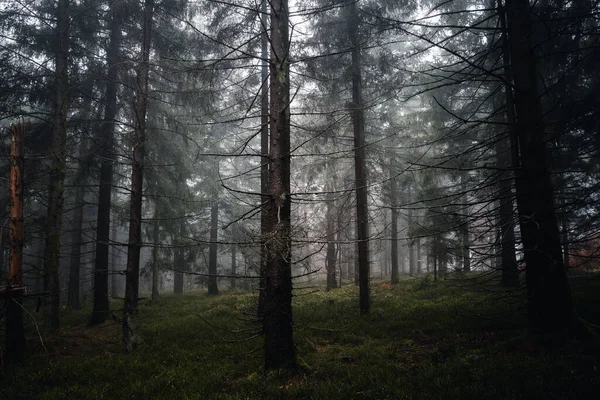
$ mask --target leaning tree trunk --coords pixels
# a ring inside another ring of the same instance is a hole
[[[59,277],[60,251],[66,163],[66,127],[68,107],[68,67],[69,45],[69,0],[59,0],[57,7],[57,45],[55,63],[55,107],[53,119],[53,129],[51,149],[51,160],[48,195],[48,212],[46,222],[46,233],[44,257],[46,284],[49,296],[45,312],[45,320],[46,328],[50,333],[59,329],[60,284]]]
[[[126,286],[124,307],[123,330],[125,348],[128,353],[137,349],[140,341],[137,332],[137,325],[140,253],[142,242],[141,237],[143,174],[146,139],[146,116],[148,96],[149,59],[150,51],[152,24],[154,5],[154,0],[144,0],[143,39],[141,53],[141,61],[138,67],[136,83],[136,98],[134,106],[135,116],[135,131],[132,173],[129,232],[126,274]]]
[[[22,301],[20,294],[11,296],[9,291],[23,286],[23,248],[24,242],[23,219],[23,183],[24,161],[24,124],[11,126],[10,185],[10,217],[9,230],[10,244],[9,261],[8,282],[9,286],[6,299],[6,359],[8,363],[17,363],[23,360],[25,349],[25,335],[23,323]]]
[[[538,96],[536,58],[531,40],[532,33],[531,28],[530,6],[528,0],[507,0],[506,5],[506,16],[510,47],[510,55],[514,82],[515,126],[520,152],[519,156],[520,166],[516,172],[516,193],[522,241],[527,265],[526,280],[528,300],[528,314],[532,329],[536,332],[555,332],[572,328],[573,316],[572,303],[561,252],[560,234],[554,207],[554,197],[550,174],[546,145],[544,139],[544,125]]]
[[[267,259],[265,267],[265,292],[263,322],[264,344],[264,368],[266,373],[280,369],[294,370],[297,366],[293,338],[291,256],[291,220],[290,167],[290,103],[288,9],[288,0],[273,0],[271,4],[271,20],[270,95],[270,138],[268,224]]]
[[[364,116],[364,109],[362,91],[361,64],[361,45],[359,41],[359,23],[356,2],[352,2],[349,6],[350,16],[349,37],[351,46],[352,70],[352,116],[354,135],[355,186],[356,186],[357,221],[358,265],[359,298],[360,313],[365,314],[369,312],[370,306],[369,281],[370,270],[369,261],[368,216],[367,199],[367,181]]]
[[[99,141],[101,145],[101,163],[99,181],[99,191],[96,236],[96,254],[94,266],[93,307],[90,324],[94,325],[104,322],[109,316],[108,286],[109,252],[111,201],[113,178],[114,154],[114,141],[115,121],[117,113],[117,98],[119,61],[119,55],[121,43],[121,12],[117,9],[113,9],[111,19],[109,48],[106,55],[108,68],[107,72],[105,114]]]

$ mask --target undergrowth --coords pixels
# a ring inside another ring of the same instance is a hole
[[[0,399],[384,399],[574,399],[593,398],[600,388],[599,351],[597,341],[581,342],[570,340],[560,346],[542,347],[527,335],[521,292],[477,285],[480,290],[468,290],[472,282],[461,277],[435,283],[428,279],[404,280],[395,286],[382,282],[372,283],[372,308],[369,315],[361,317],[358,311],[358,289],[352,285],[330,291],[298,290],[294,299],[295,339],[299,360],[305,367],[298,375],[275,374],[265,378],[262,370],[260,326],[255,320],[256,295],[239,292],[210,297],[203,293],[164,295],[157,301],[142,300],[139,312],[139,324],[144,343],[136,354],[124,354],[120,340],[121,326],[114,320],[97,327],[86,326],[90,310],[64,311],[61,332],[44,338],[45,351],[33,329],[28,335],[28,357],[24,365],[5,369],[0,374]],[[599,323],[600,283],[596,278],[573,290],[575,302],[579,313],[592,322]],[[113,310],[121,309],[121,303],[112,303]]]

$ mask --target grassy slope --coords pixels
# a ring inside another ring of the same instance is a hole
[[[435,286],[422,281],[404,281],[394,289],[387,284],[373,283],[373,312],[363,319],[358,316],[357,288],[350,286],[328,293],[321,291],[304,295],[309,290],[299,290],[295,299],[296,342],[298,353],[312,370],[294,377],[272,376],[265,380],[261,372],[261,338],[249,339],[259,326],[250,321],[256,298],[248,294],[224,294],[214,299],[202,294],[162,297],[157,303],[143,302],[140,311],[140,324],[145,343],[137,354],[123,354],[120,343],[120,325],[114,321],[92,329],[85,325],[90,310],[64,315],[64,328],[58,336],[46,338],[47,355],[31,332],[29,348],[32,353],[26,366],[0,374],[0,399],[261,399],[290,398],[307,399],[429,399],[596,398],[589,395],[600,390],[599,350],[596,342],[567,341],[560,346],[545,346],[524,336],[522,312],[508,312],[516,307],[492,285],[479,292],[463,290],[464,281],[445,282]],[[574,291],[580,313],[597,322],[600,299],[600,283],[596,280]]]

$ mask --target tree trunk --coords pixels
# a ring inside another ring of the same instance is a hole
[[[364,108],[362,94],[361,61],[361,44],[359,40],[359,21],[356,2],[351,2],[349,6],[350,15],[349,36],[351,48],[352,67],[352,115],[354,138],[355,181],[356,191],[357,219],[358,265],[359,297],[360,313],[365,314],[369,312],[370,306],[369,281],[370,277],[368,223],[367,192],[367,180],[365,138],[364,117]]]
[[[463,266],[462,270],[465,272],[471,272],[470,244],[469,231],[469,216],[468,193],[468,172],[463,172],[461,176],[461,185],[463,208],[463,219],[461,229],[462,255],[463,262]]]
[[[105,116],[101,131],[101,136],[99,141],[101,145],[101,163],[99,181],[99,190],[96,238],[96,254],[94,268],[93,307],[90,325],[102,324],[109,317],[108,282],[110,227],[111,200],[113,179],[114,151],[114,140],[115,122],[117,111],[117,100],[119,57],[121,42],[121,14],[118,9],[113,9],[111,18],[110,31],[110,41],[109,48],[106,54],[108,68],[107,72]]]
[[[391,221],[391,283],[396,285],[399,281],[398,250],[398,214],[399,214],[397,206],[397,186],[395,178],[395,166],[394,157],[390,156],[390,187]]]
[[[126,285],[123,324],[123,331],[125,348],[128,353],[137,349],[140,341],[137,332],[137,324],[140,252],[142,243],[141,237],[143,174],[146,139],[146,115],[148,96],[149,59],[150,51],[154,0],[145,0],[144,5],[143,36],[141,59],[138,69],[136,84],[136,97],[134,105],[135,115],[135,136],[133,157],[130,212],[130,219],[126,276]]]
[[[24,161],[24,128],[23,124],[11,126],[10,186],[10,215],[9,232],[10,242],[8,284],[11,289],[23,287],[23,247],[24,243],[23,218],[23,183]],[[8,363],[17,363],[23,360],[25,349],[25,335],[23,323],[22,300],[20,296],[9,297],[5,300],[6,308],[6,358]]]
[[[118,236],[117,235],[117,227],[115,226],[113,220],[112,239],[111,237],[112,245],[112,252],[111,259],[112,257],[111,266],[111,296],[113,299],[118,297],[120,292],[119,288],[119,284],[120,280],[119,276],[121,273],[117,267],[119,259],[120,246],[117,243]]]
[[[215,200],[215,204],[211,208],[211,221],[210,236],[209,259],[209,266],[208,271],[209,275],[208,280],[208,295],[216,295],[219,293],[218,286],[218,277],[217,279],[218,269],[218,219],[219,209],[218,200]]]
[[[184,275],[182,271],[185,269],[185,252],[182,240],[180,239],[174,239],[173,243],[177,246],[174,251],[174,261],[175,269],[179,271],[174,271],[174,293],[179,294],[183,293],[184,289]],[[182,220],[179,226],[179,232],[178,236],[181,238],[185,235],[185,221]]]
[[[69,103],[68,94],[69,20],[69,0],[59,0],[57,7],[57,43],[55,63],[55,98],[53,122],[53,131],[51,149],[51,160],[48,195],[48,212],[46,222],[46,233],[44,257],[46,284],[49,294],[45,312],[45,319],[46,329],[50,332],[54,332],[59,329],[60,288],[59,275],[61,235],[64,192],[64,184],[66,169],[66,122]]]
[[[235,277],[237,273],[237,260],[236,249],[236,245],[232,244],[234,245],[231,245],[231,272],[232,276],[231,283],[231,288],[232,290],[236,289],[237,284],[237,280]]]
[[[422,259],[421,246],[421,242],[420,238],[415,238],[416,242],[417,262],[417,274],[421,274],[423,272],[422,269]]]
[[[293,370],[297,368],[293,338],[292,320],[291,236],[290,155],[290,98],[289,63],[288,4],[287,0],[273,0],[271,4],[271,20],[270,95],[270,124],[269,196],[268,211],[269,218],[269,239],[266,244],[267,252],[267,262],[265,268],[265,291],[263,324],[265,359],[264,367],[265,373],[282,369]]]
[[[561,252],[561,245],[559,229],[554,207],[554,198],[546,146],[544,139],[544,127],[538,96],[536,59],[531,41],[531,22],[529,1],[525,0],[507,0],[506,5],[507,24],[510,43],[510,56],[514,81],[515,126],[520,154],[520,165],[516,172],[516,193],[523,246],[527,265],[526,280],[528,299],[528,317],[534,332],[554,332],[563,331],[572,327],[573,317],[572,303]]]
[[[158,220],[159,216],[157,208],[155,208],[153,227],[153,237],[152,260],[152,277],[151,300],[157,300],[159,296],[159,273],[158,269],[159,257],[158,250],[159,240],[159,232],[160,226]]]
[[[74,182],[76,186],[75,201],[73,221],[73,229],[71,235],[71,249],[67,301],[67,306],[73,309],[80,309],[80,282],[81,260],[81,251],[83,240],[83,225],[85,201],[85,193],[86,189],[85,184],[87,182],[86,175],[89,166],[87,160],[89,131],[86,129],[81,135],[80,143],[78,152],[79,156],[78,169]],[[84,96],[83,105],[84,113],[83,120],[89,123],[91,114],[91,103],[93,92],[94,77],[90,74],[86,79],[83,96]]]
[[[335,240],[336,234],[335,230],[337,217],[336,219],[334,204],[335,200],[332,193],[335,189],[334,177],[335,171],[335,164],[334,160],[328,160],[325,167],[326,171],[325,181],[325,190],[328,192],[326,206],[327,207],[326,214],[327,238],[326,260],[327,284],[326,289],[329,290],[337,288],[336,265],[337,257],[337,253]]]
[[[262,60],[261,71],[262,84],[261,91],[261,203],[261,238],[259,280],[259,296],[257,314],[262,317],[264,311],[265,289],[265,271],[267,260],[267,251],[266,244],[267,236],[270,231],[268,224],[269,220],[268,207],[269,195],[269,87],[268,81],[269,77],[269,71],[268,52],[269,40],[268,35],[267,0],[263,0],[261,6],[261,22],[263,31],[261,35],[261,56]]]

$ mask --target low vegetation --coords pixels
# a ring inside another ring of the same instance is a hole
[[[297,288],[294,302],[296,343],[302,369],[297,375],[263,374],[259,325],[253,321],[256,296],[244,292],[224,293],[214,298],[201,293],[162,296],[158,301],[143,300],[140,309],[140,330],[145,341],[136,354],[124,354],[121,342],[121,325],[115,320],[93,327],[86,326],[90,310],[63,311],[63,328],[55,335],[44,338],[45,351],[33,327],[28,336],[28,358],[25,366],[3,370],[0,382],[1,399],[300,399],[551,399],[587,399],[600,388],[599,345],[597,340],[580,341],[572,338],[536,338],[527,334],[521,293],[504,291],[491,283],[482,286],[480,278],[471,276],[434,283],[430,279],[404,280],[395,286],[382,282],[372,283],[373,303],[370,315],[361,318],[358,311],[358,288],[352,285],[328,292],[314,288]],[[600,322],[600,278],[574,279],[573,291],[579,315],[590,322]],[[118,309],[121,303],[114,302],[113,308]]]

